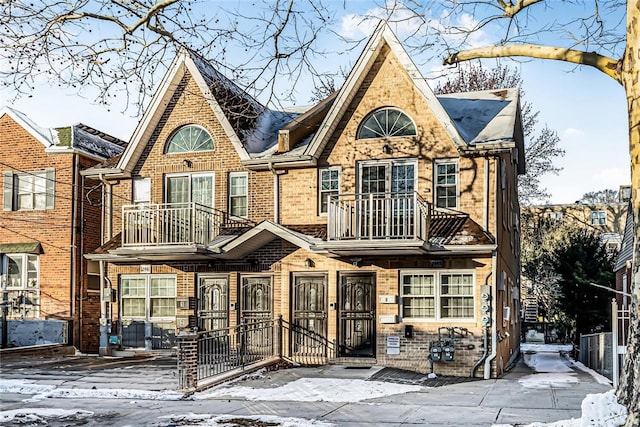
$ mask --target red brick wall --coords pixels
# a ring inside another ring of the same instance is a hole
[[[40,270],[40,319],[62,319],[73,320],[73,343],[77,346],[82,344],[81,350],[86,351],[98,350],[91,337],[96,336],[99,309],[95,296],[86,292],[86,262],[81,254],[94,250],[99,244],[101,209],[99,205],[89,206],[83,196],[83,188],[79,184],[74,195],[74,154],[45,154],[45,146],[8,115],[4,115],[0,120],[0,170],[16,172],[39,172],[49,168],[55,168],[55,209],[48,210],[0,211],[0,242],[7,243],[40,241],[44,252],[39,256]],[[85,213],[84,221],[72,222],[74,197],[77,203],[77,217]],[[94,159],[80,158],[80,168],[87,168],[97,163]],[[76,284],[74,308],[72,314],[72,267]],[[98,203],[101,199],[99,188],[92,192]],[[76,227],[76,239],[72,242],[72,227]],[[79,334],[83,326],[90,326],[83,332],[82,341]],[[95,182],[87,185],[93,188]]]

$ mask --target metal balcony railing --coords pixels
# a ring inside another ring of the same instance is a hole
[[[245,227],[249,225],[249,221],[230,217],[228,213],[195,203],[172,203],[164,204],[127,205],[122,207],[122,246],[154,246],[177,245],[207,244],[220,234],[221,228]]]
[[[328,214],[328,240],[371,240],[410,239],[427,240],[431,206],[416,193],[366,193],[364,194],[351,194],[332,196],[329,201]]]

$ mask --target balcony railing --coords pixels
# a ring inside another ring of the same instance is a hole
[[[173,203],[171,204],[151,204],[122,206],[122,226],[123,246],[154,246],[207,244],[220,234],[222,228],[247,227],[250,221],[232,218],[225,212],[195,203]]]
[[[430,205],[416,193],[369,193],[365,194],[352,194],[333,196],[329,199],[328,216],[328,240],[383,240],[414,239],[426,241],[428,237],[428,229],[430,214]]]

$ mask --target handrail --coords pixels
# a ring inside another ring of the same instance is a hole
[[[357,193],[336,195],[329,197],[328,222],[328,240],[385,240],[414,239],[427,240],[429,224],[431,213],[431,205],[427,202],[416,192],[407,193],[401,192],[383,192],[379,193]]]
[[[254,226],[255,222],[247,219],[233,217],[226,212],[194,202],[184,202],[182,203],[167,203],[163,204],[153,203],[133,205],[126,205],[122,207],[122,234],[123,246],[154,246],[177,245],[206,244],[219,235],[222,228],[238,228]]]

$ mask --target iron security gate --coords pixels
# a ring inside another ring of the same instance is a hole
[[[340,275],[339,306],[338,357],[373,357],[375,353],[375,273],[369,273],[361,274],[345,273]]]
[[[272,277],[268,276],[246,276],[241,278],[241,311],[240,309],[241,322],[248,323],[253,323],[257,321],[273,319],[272,302],[273,292]],[[256,329],[246,333],[246,342],[244,343],[250,351],[260,352],[262,348],[271,347],[272,343],[272,336],[270,331],[266,332],[262,329]]]
[[[305,276],[294,276],[293,287],[292,323],[294,327],[291,330],[291,356],[311,354],[317,352],[317,347],[326,345],[319,340],[310,340],[306,338],[309,334],[326,338],[327,334],[327,279],[326,275],[303,275]]]
[[[198,331],[210,331],[223,329],[229,327],[229,282],[228,277],[200,277],[198,284]]]

